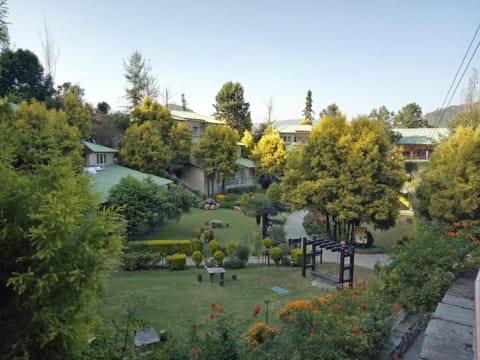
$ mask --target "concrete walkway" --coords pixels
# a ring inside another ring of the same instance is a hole
[[[303,227],[303,220],[308,211],[300,210],[294,212],[288,216],[284,225],[284,229],[287,239],[290,238],[308,237],[308,236]],[[377,263],[381,265],[388,262],[388,256],[385,254],[365,254],[355,253],[355,265],[371,269],[373,269]],[[339,262],[339,252],[333,252],[326,250],[323,254],[323,261],[328,262]]]

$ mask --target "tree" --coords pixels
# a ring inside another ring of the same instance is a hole
[[[97,195],[91,192],[88,175],[80,175],[73,158],[57,140],[64,141],[64,130],[69,128],[62,113],[54,110],[47,111],[44,105],[35,102],[30,105],[23,103],[15,114],[1,111],[0,124],[0,145],[2,149],[0,158],[0,246],[2,250],[0,258],[0,352],[4,358],[41,358],[56,359],[77,358],[89,339],[92,320],[91,306],[99,294],[110,266],[108,262],[120,252],[123,238],[123,219],[113,208],[99,208]],[[80,145],[80,137],[77,131],[76,143]],[[27,144],[36,150],[26,151]]]
[[[271,97],[266,104],[267,110],[267,124],[272,124],[273,105],[273,97]]]
[[[240,141],[244,146],[242,148],[242,157],[249,158],[250,158],[254,145],[254,140],[253,136],[251,132],[247,130],[245,130],[243,135]]]
[[[263,135],[269,124],[265,123],[261,123],[258,125],[259,126],[254,128],[253,135],[254,143],[258,143]]]
[[[225,121],[227,125],[236,130],[237,130],[241,136],[245,130],[251,130],[252,125],[248,102],[245,102],[244,95],[244,90],[242,86],[239,82],[234,83],[230,81],[225,83],[217,94],[215,99],[217,103],[213,105],[215,109],[215,118],[219,120]]]
[[[121,151],[122,161],[129,166],[157,175],[168,169],[175,170],[187,164],[191,148],[191,135],[185,125],[175,124],[170,111],[156,102],[154,102],[147,96],[143,101],[142,106],[138,106],[133,109],[131,116],[132,124],[127,130],[123,139],[123,146]]]
[[[109,104],[107,102],[103,101],[98,103],[97,104],[97,111],[103,114],[108,114],[111,108]]]
[[[480,128],[464,127],[460,126],[455,132],[437,146],[430,159],[429,166],[421,183],[416,193],[419,203],[418,207],[420,215],[442,221],[449,222],[464,220],[478,220],[480,216],[480,209],[478,198],[480,191],[480,176],[478,172],[480,153]]]
[[[175,184],[160,186],[154,183],[150,177],[143,180],[138,180],[131,176],[128,176],[121,179],[119,183],[110,189],[108,200],[108,204],[118,206],[122,209],[121,213],[127,221],[127,231],[130,236],[137,234],[144,234],[149,232],[169,219],[179,219],[182,214],[188,212],[193,204],[194,200],[192,193],[180,186]]]
[[[284,143],[277,130],[270,125],[268,125],[262,137],[258,143],[253,149],[252,154],[255,160],[257,174],[265,175],[266,181],[263,187],[267,188],[272,182],[275,176],[281,175],[286,162],[287,155]]]
[[[7,48],[9,44],[8,22],[7,22],[6,18],[8,13],[7,0],[0,0],[0,47],[3,48]]]
[[[129,103],[129,108],[133,108],[140,105],[146,95],[155,100],[158,96],[159,90],[156,78],[152,73],[152,67],[150,61],[146,61],[138,50],[135,50],[130,56],[126,63],[124,60],[125,77],[127,81],[126,93],[125,97]]]
[[[181,102],[182,110],[184,111],[188,111],[188,104],[186,100],[185,95],[183,92],[181,95]]]
[[[465,112],[471,112],[475,111],[480,112],[480,103],[479,74],[477,69],[473,67],[472,71],[472,75],[470,76],[467,88],[464,90],[464,94]]]
[[[44,63],[46,70],[47,75],[53,80],[54,80],[56,73],[56,64],[58,60],[59,54],[58,50],[55,45],[55,41],[49,30],[44,19],[44,30],[43,37],[41,37],[41,45],[44,56]]]
[[[238,135],[234,130],[227,126],[209,126],[197,145],[194,149],[193,153],[195,160],[203,169],[207,180],[207,195],[211,195],[215,190],[215,186],[220,180],[223,191],[225,190],[225,180],[231,177],[235,174],[237,167],[235,163],[237,159],[237,147]]]
[[[40,101],[44,101],[54,93],[52,78],[44,76],[44,71],[36,55],[28,50],[19,49],[15,51],[7,49],[0,53],[0,97],[8,96],[11,102],[18,102],[25,100],[36,99]]]
[[[334,102],[333,104],[327,105],[329,106],[325,109],[322,109],[321,113],[320,111],[320,119],[325,116],[329,115],[330,116],[334,116],[341,115],[341,113],[338,107]]]
[[[312,94],[311,90],[308,90],[307,92],[306,99],[305,108],[302,113],[304,120],[309,120],[309,122],[310,126],[313,122],[313,118],[314,112],[312,108],[312,102],[313,104],[312,98]]]
[[[427,123],[423,120],[421,107],[415,103],[410,103],[402,108],[394,118],[394,124],[396,127],[407,128],[420,128],[427,127]]]
[[[373,108],[368,117],[368,119],[381,121],[384,125],[389,136],[391,144],[396,144],[401,138],[401,134],[392,130],[393,126],[395,113],[392,110],[391,112],[384,106],[382,106],[377,109]]]
[[[334,240],[352,241],[355,228],[366,221],[381,229],[386,229],[394,225],[398,212],[398,194],[405,179],[405,173],[401,156],[396,150],[392,150],[383,123],[361,118],[348,123],[343,115],[325,115],[313,129],[305,145],[297,148],[288,155],[286,167],[282,181],[282,191],[286,199],[299,208],[305,207],[318,211],[325,216],[330,237]]]

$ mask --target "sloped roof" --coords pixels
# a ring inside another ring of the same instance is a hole
[[[234,162],[237,164],[244,167],[249,168],[255,168],[255,165],[253,161],[252,160],[240,157]]]
[[[310,133],[312,130],[313,125],[303,124],[286,124],[288,125],[283,125],[277,128],[278,133]]]
[[[90,174],[91,182],[93,189],[101,194],[101,201],[104,202],[108,199],[109,191],[113,186],[119,183],[122,178],[130,175],[139,180],[149,177],[151,178],[153,182],[161,186],[166,185],[173,182],[171,180],[148,174],[115,164],[113,164],[104,166],[103,170],[99,170],[94,174]]]
[[[217,120],[212,117],[203,115],[193,112],[188,111],[170,110],[171,114],[173,118],[173,119],[182,121],[189,120],[193,121],[206,122],[212,124],[226,125],[225,124],[225,123]]]
[[[403,145],[410,145],[417,144],[428,145],[438,141],[447,136],[449,132],[447,128],[395,128],[391,130],[399,133],[402,137],[396,144]]]
[[[90,142],[86,141],[83,141],[83,143],[89,150],[93,152],[110,153],[116,153],[119,151],[118,150],[108,147]]]

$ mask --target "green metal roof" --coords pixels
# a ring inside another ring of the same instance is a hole
[[[156,176],[144,173],[115,164],[107,165],[102,169],[98,171],[94,174],[90,174],[91,182],[93,189],[101,194],[101,201],[104,202],[108,199],[109,191],[114,185],[118,184],[121,179],[122,178],[130,175],[139,180],[149,177],[153,180],[153,182],[161,186],[166,185],[173,182],[171,180]]]
[[[423,136],[406,136],[401,138],[398,142],[398,144],[403,145],[412,145],[416,144],[429,145],[433,143],[433,139],[431,137]]]
[[[102,153],[116,153],[119,151],[118,150],[108,147],[90,142],[86,141],[83,141],[83,144],[91,151],[97,153],[95,152]]]
[[[255,165],[253,161],[252,160],[241,157],[236,160],[236,164],[237,164],[244,167],[249,168],[255,168]]]

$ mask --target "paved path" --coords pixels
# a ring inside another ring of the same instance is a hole
[[[308,237],[303,227],[303,218],[308,212],[304,210],[300,210],[292,213],[288,216],[284,225],[284,229],[287,239],[291,238]],[[376,263],[385,264],[388,260],[388,256],[385,254],[363,254],[355,253],[355,265],[372,269],[373,269]],[[323,255],[323,260],[327,262],[335,262],[339,261],[339,253],[326,250]]]

